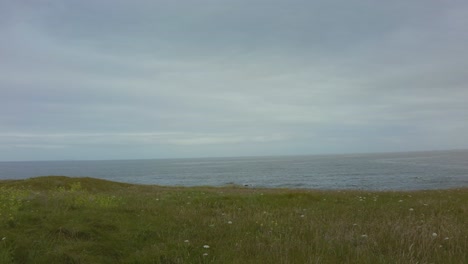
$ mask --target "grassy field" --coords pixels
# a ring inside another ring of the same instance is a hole
[[[242,188],[238,186],[185,188],[135,185],[118,183],[89,178],[42,177],[25,180],[0,182],[0,263],[236,263],[468,263],[468,189],[406,192],[325,191]]]

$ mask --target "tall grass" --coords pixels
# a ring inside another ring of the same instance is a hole
[[[195,188],[185,188],[132,185],[87,178],[43,177],[26,180],[0,182],[0,263],[468,263],[468,193],[468,189],[406,192],[325,191],[252,189],[233,186],[222,188],[199,187]]]

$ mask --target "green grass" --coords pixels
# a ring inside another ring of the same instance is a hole
[[[200,187],[192,188],[133,185],[88,178],[41,177],[32,179],[0,181],[0,263],[209,263],[468,263],[468,189],[403,192],[326,191],[271,189],[255,189],[232,186],[221,188]]]

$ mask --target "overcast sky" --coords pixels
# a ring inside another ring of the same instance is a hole
[[[0,160],[124,159],[344,153],[453,149],[468,149],[468,0],[406,0],[383,1],[367,0],[137,0],[0,0]]]

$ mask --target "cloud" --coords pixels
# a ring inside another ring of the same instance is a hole
[[[468,40],[466,29],[468,6],[464,1],[396,1],[381,3],[370,1],[229,1],[135,1],[49,1],[40,2],[5,1],[0,4],[0,32],[4,40],[0,44],[0,142],[5,146],[83,149],[87,146],[102,147],[101,158],[105,158],[107,147],[112,146],[138,146],[146,155],[162,156],[162,151],[153,146],[181,146],[203,155],[242,155],[279,153],[289,145],[289,153],[348,152],[369,151],[367,145],[375,145],[372,150],[382,151],[394,149],[391,142],[401,142],[401,148],[416,149],[467,147],[464,141],[468,127],[466,121],[468,94],[466,72],[468,57],[465,51]],[[184,156],[186,152],[176,148],[171,155]],[[246,148],[249,143],[259,148]]]
[[[120,145],[124,146],[135,145],[199,145],[224,144],[233,144],[240,143],[259,142],[263,143],[284,140],[284,136],[276,134],[268,135],[259,135],[255,136],[249,135],[223,134],[209,134],[181,133],[175,132],[173,133],[65,133],[43,134],[6,133],[0,134],[1,146],[5,147],[30,148],[61,148],[72,147],[75,145],[92,145],[96,144],[109,145]]]

